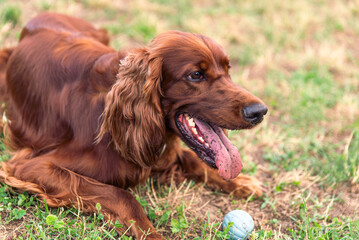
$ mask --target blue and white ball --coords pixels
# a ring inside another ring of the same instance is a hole
[[[224,220],[222,225],[223,229],[227,229],[226,228],[230,222],[233,222],[233,226],[229,229],[230,240],[246,240],[254,228],[254,222],[251,216],[246,212],[242,210],[233,210],[225,215]]]

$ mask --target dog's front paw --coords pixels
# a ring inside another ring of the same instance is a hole
[[[264,191],[266,190],[264,185],[256,178],[255,177],[242,174],[239,175],[239,176],[234,179],[229,181],[232,183],[232,184],[230,193],[238,197],[246,197],[252,195],[258,196],[262,196]]]

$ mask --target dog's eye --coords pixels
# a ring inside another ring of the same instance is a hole
[[[187,76],[187,79],[190,81],[196,82],[201,81],[205,79],[204,74],[200,71],[196,71],[191,73]]]

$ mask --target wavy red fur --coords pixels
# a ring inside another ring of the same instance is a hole
[[[211,186],[239,196],[262,193],[262,186],[255,178],[243,175],[226,182],[218,175],[218,171],[208,166],[192,151],[181,147],[180,140],[183,136],[176,126],[176,114],[182,110],[223,128],[234,129],[250,128],[254,126],[243,118],[241,109],[251,104],[262,103],[258,98],[232,82],[228,70],[229,59],[220,46],[209,38],[201,35],[172,31],[164,33],[155,38],[148,46],[130,50],[126,52],[116,51],[107,45],[109,40],[105,30],[97,29],[85,21],[69,16],[52,13],[43,13],[31,20],[22,31],[19,44],[14,48],[0,50],[0,86],[1,100],[7,102],[5,111],[8,121],[5,131],[9,148],[14,152],[12,158],[1,166],[0,177],[6,183],[21,190],[32,192],[52,206],[77,206],[87,212],[96,212],[96,203],[100,203],[104,214],[112,220],[117,220],[126,226],[130,226],[130,220],[136,221],[130,232],[139,239],[144,235],[140,229],[153,233],[146,239],[161,239],[161,235],[157,233],[134,197],[124,189],[138,185],[151,175],[164,182],[174,176],[177,182],[186,178],[206,182]],[[206,80],[198,83],[188,81],[186,75],[199,69],[205,73]]]

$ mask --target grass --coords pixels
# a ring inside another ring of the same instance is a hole
[[[319,215],[314,217],[309,214],[307,206],[305,202],[300,204],[299,211],[299,219],[294,219],[297,223],[299,230],[295,231],[289,230],[290,234],[293,239],[351,239],[358,239],[359,235],[358,229],[359,229],[359,219],[352,220],[351,218],[342,218],[334,217],[332,220],[330,217],[326,216]],[[324,218],[324,223],[319,222]]]
[[[1,17],[4,22],[8,22],[14,24],[12,25],[16,25],[19,22],[21,14],[21,10],[20,7],[13,5],[8,5],[3,9],[2,9],[1,13]]]
[[[7,186],[2,184],[0,190],[0,195],[1,205],[0,209],[1,213],[1,221],[2,225],[15,226],[12,233],[8,235],[2,235],[2,238],[6,236],[12,239],[87,239],[102,239],[106,238],[113,239],[119,235],[112,228],[110,223],[102,222],[103,218],[102,214],[96,214],[93,216],[83,216],[75,209],[66,209],[62,208],[54,209],[49,209],[45,203],[40,203],[35,197],[25,193],[19,194],[14,192]]]
[[[201,33],[218,41],[230,55],[232,80],[262,98],[269,108],[269,112],[261,126],[249,131],[230,131],[230,138],[239,148],[243,158],[244,173],[256,176],[267,186],[267,193],[260,198],[237,199],[194,182],[160,185],[153,179],[131,190],[158,231],[169,239],[226,239],[226,234],[219,229],[224,215],[233,209],[243,209],[253,216],[256,226],[249,239],[358,239],[359,225],[358,211],[359,205],[359,58],[358,50],[359,28],[357,23],[359,0],[345,1],[336,0],[268,1],[204,0],[198,1],[180,0],[176,1],[164,0],[103,1],[87,0],[78,1],[66,0],[51,1],[45,0],[0,0],[0,46],[6,47],[15,45],[21,29],[31,17],[44,10],[61,12],[80,17],[92,22],[96,27],[105,27],[111,35],[111,45],[117,49],[125,49],[145,44],[161,32],[174,29]],[[65,208],[51,209],[28,193],[20,193],[4,184],[0,184],[0,239],[129,239],[112,230],[115,223],[104,222],[102,214],[86,215],[75,209]],[[10,156],[2,142],[0,142],[0,161],[6,161]]]

